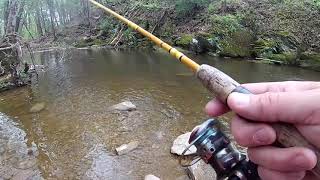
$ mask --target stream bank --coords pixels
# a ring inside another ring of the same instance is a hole
[[[266,0],[255,2],[246,0],[225,2],[221,0],[213,2],[187,0],[189,1],[178,1],[167,6],[164,2],[150,2],[145,4],[138,2],[109,3],[105,5],[122,14],[170,44],[183,48],[197,54],[208,54],[214,56],[233,58],[251,59],[263,63],[301,67],[320,71],[320,52],[319,5],[310,1],[303,2],[299,1],[281,2]],[[91,11],[90,26],[76,18],[57,33],[57,39],[53,40],[50,35],[32,41],[34,48],[43,48],[55,46],[68,46],[80,48],[90,47],[132,48],[137,49],[144,48],[151,49],[153,44],[139,34],[123,25],[98,8]]]

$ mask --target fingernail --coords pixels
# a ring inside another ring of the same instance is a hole
[[[267,129],[265,128],[263,128],[259,130],[254,134],[253,138],[254,142],[258,144],[259,145],[269,145],[271,142],[272,144],[271,139],[269,136],[269,133]]]
[[[212,109],[214,103],[211,101],[210,102],[209,101],[205,107],[206,112],[207,112],[211,109]]]
[[[237,93],[234,93],[230,94],[230,95],[228,99],[228,104],[230,104],[230,103],[235,105],[238,106],[248,106],[250,101],[250,99],[249,95],[245,94]]]

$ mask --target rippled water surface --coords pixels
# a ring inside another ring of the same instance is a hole
[[[189,72],[189,70],[167,55],[160,52],[97,50],[96,50],[62,50],[40,53],[36,54],[37,62],[48,67],[47,71],[39,74],[39,83],[34,83],[31,88],[24,88],[7,92],[0,94],[0,111],[14,119],[17,126],[25,132],[28,146],[34,144],[38,145],[39,153],[37,157],[38,166],[44,179],[141,179],[147,174],[153,174],[164,179],[181,179],[185,178],[185,172],[178,164],[177,158],[170,154],[170,148],[173,140],[179,135],[191,130],[206,119],[203,109],[204,106],[212,97]],[[206,56],[193,57],[200,63],[207,63],[215,66],[225,71],[241,82],[279,81],[286,80],[320,80],[320,73],[296,68],[267,65],[228,59],[222,59]],[[108,107],[127,100],[137,105],[137,110],[129,113],[113,113],[108,111]],[[114,151],[116,147],[132,141],[140,141],[140,146],[134,151],[124,156],[117,156]],[[28,112],[33,104],[46,102],[46,110],[34,114]],[[227,116],[222,118],[227,120],[231,118]]]

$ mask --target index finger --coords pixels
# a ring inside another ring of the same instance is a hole
[[[296,81],[288,81],[286,82],[275,82],[257,83],[243,84],[242,86],[250,90],[252,93],[257,94],[262,94],[268,92],[297,92],[311,90],[320,88],[320,82],[306,81],[302,82]]]

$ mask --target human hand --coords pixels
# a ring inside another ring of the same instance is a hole
[[[215,117],[225,114],[231,110],[238,115],[232,120],[231,127],[232,134],[235,136],[235,140],[242,146],[248,147],[248,153],[250,160],[257,164],[260,177],[264,180],[309,180],[318,179],[308,172],[313,169],[317,163],[317,159],[313,151],[308,149],[299,147],[287,148],[279,148],[271,146],[276,140],[276,131],[267,123],[284,122],[294,124],[305,138],[311,143],[320,149],[320,82],[281,82],[277,83],[268,83],[246,84],[244,86],[256,95],[248,95],[236,93],[232,93],[228,99],[228,107],[218,100],[213,100],[207,104],[206,111],[210,116]]]

